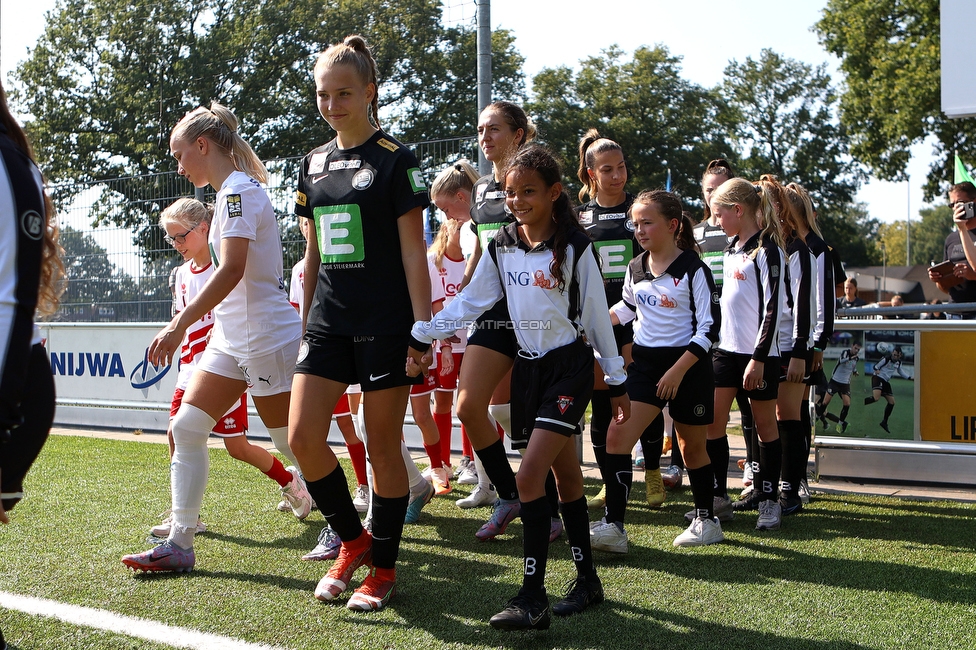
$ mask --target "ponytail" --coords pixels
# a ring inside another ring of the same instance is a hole
[[[598,190],[596,180],[590,177],[588,170],[593,169],[597,155],[611,151],[620,151],[622,156],[622,149],[619,144],[609,139],[601,137],[596,128],[590,128],[579,143],[579,160],[578,177],[582,185],[577,197],[581,203],[585,202],[587,196],[591,199],[596,199]]]
[[[793,182],[786,185],[787,193],[793,206],[794,213],[801,222],[810,230],[822,239],[822,235],[816,220],[816,214],[811,197],[802,185]]]
[[[171,137],[193,141],[200,137],[205,137],[233,160],[236,169],[263,183],[268,183],[268,174],[264,165],[248,143],[238,134],[238,120],[232,111],[217,102],[213,102],[210,108],[200,107],[184,116],[173,129]]]

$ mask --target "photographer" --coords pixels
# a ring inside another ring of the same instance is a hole
[[[976,186],[969,182],[964,182],[952,186],[949,191],[949,203],[953,210],[953,218],[958,228],[945,239],[945,259],[956,264],[951,271],[941,273],[934,268],[929,270],[929,276],[939,287],[943,291],[949,294],[949,303],[976,302],[976,272],[967,260],[961,233],[966,231],[968,241],[972,242],[974,236],[970,231],[976,227],[976,211],[973,204],[976,199]],[[976,312],[947,313],[949,319],[976,319]]]

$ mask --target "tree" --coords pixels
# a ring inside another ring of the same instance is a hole
[[[323,47],[356,32],[366,36],[377,62],[383,111],[412,138],[427,139],[446,133],[474,133],[476,106],[468,100],[474,91],[470,76],[461,70],[469,61],[473,71],[473,28],[442,28],[440,0],[331,0],[327,2],[271,0],[257,3],[240,0],[59,0],[36,47],[15,73],[12,97],[17,109],[34,117],[27,125],[44,171],[51,180],[94,180],[173,170],[167,142],[172,127],[188,110],[217,100],[231,107],[239,117],[241,133],[263,159],[302,155],[313,145],[331,138],[328,126],[316,112],[312,69],[317,54]],[[516,98],[522,89],[518,68],[522,63],[507,32],[496,35],[496,82]],[[442,105],[470,106],[470,112],[445,110]]]
[[[578,143],[584,132],[593,127],[620,144],[627,159],[631,189],[664,188],[670,167],[674,189],[694,202],[698,201],[701,174],[709,159],[734,156],[719,115],[724,107],[715,93],[681,78],[680,57],[671,56],[666,47],[659,45],[654,48],[641,47],[635,51],[631,60],[625,60],[624,53],[614,45],[600,55],[583,60],[577,75],[568,66],[542,70],[533,80],[533,95],[537,98],[526,107],[537,123],[541,139],[562,156],[569,187],[579,188],[575,173],[578,162]]]
[[[129,275],[115,267],[108,259],[107,251],[97,243],[93,237],[76,230],[67,225],[61,230],[60,243],[64,250],[63,259],[68,280],[67,287],[61,301],[61,313],[70,320],[117,320],[116,308],[137,293],[135,284]]]
[[[918,218],[911,221],[911,237],[910,246],[911,258],[907,263],[913,265],[943,262],[945,238],[953,231],[952,209],[945,204],[921,209]],[[906,251],[908,247],[906,240],[906,221],[898,221],[880,226],[878,241],[885,241],[889,265],[906,265]]]
[[[792,59],[784,58],[765,48],[757,61],[749,57],[741,64],[733,60],[725,69],[721,92],[729,107],[730,131],[743,152],[739,172],[747,178],[757,178],[764,173],[773,173],[784,182],[795,181],[804,186],[816,201],[822,221],[836,219],[852,201],[864,173],[849,155],[846,133],[839,124],[835,112],[836,98],[824,65],[814,67]]]
[[[840,102],[841,120],[851,135],[851,154],[869,167],[878,178],[895,181],[906,180],[906,168],[910,158],[910,148],[930,136],[935,140],[935,157],[925,187],[925,199],[930,201],[945,193],[952,177],[954,151],[970,160],[976,159],[976,119],[949,120],[941,111],[940,34],[939,0],[829,0],[822,18],[814,27],[826,49],[841,60],[841,69],[846,75],[846,85]]]
[[[845,265],[857,267],[882,264],[881,249],[875,244],[879,241],[878,234],[881,225],[878,220],[870,217],[865,203],[850,203],[839,212],[826,219],[822,213],[818,213],[818,223],[824,239],[838,254]]]

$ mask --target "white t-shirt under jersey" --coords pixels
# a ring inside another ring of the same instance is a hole
[[[464,275],[466,264],[465,260],[453,260],[446,255],[442,259],[442,269],[437,269],[435,262],[435,257],[434,253],[428,253],[428,259],[432,280],[436,279],[432,284],[432,297],[439,294],[444,296],[444,307],[451,303],[457,294]],[[468,334],[467,329],[462,328],[456,332],[460,342],[452,344],[452,353],[463,353],[466,347]]]
[[[220,241],[225,238],[241,238],[249,240],[245,273],[240,281],[228,295],[214,310],[215,322],[210,347],[240,359],[258,357],[274,352],[299,339],[301,334],[301,318],[289,302],[283,278],[282,247],[275,214],[267,195],[259,183],[242,172],[234,172],[223,183],[216,197],[215,213],[210,230],[209,244],[214,266],[219,269]]]

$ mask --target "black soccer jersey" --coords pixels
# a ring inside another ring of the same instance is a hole
[[[594,200],[576,209],[580,223],[589,235],[595,249],[599,255],[608,304],[613,305],[621,299],[623,284],[629,262],[642,252],[634,237],[634,226],[627,213],[634,200],[634,196],[627,192],[624,203],[611,207],[602,207]]]
[[[417,207],[426,208],[429,204],[427,188],[416,158],[403,144],[379,130],[362,145],[347,150],[339,149],[335,140],[311,151],[303,161],[299,176],[295,211],[301,217],[313,219],[321,263],[307,325],[307,331],[344,336],[370,336],[392,334],[408,330],[413,322],[413,312],[402,258],[397,219]]]
[[[506,225],[515,221],[514,217],[508,210],[506,202],[506,195],[502,183],[496,182],[493,175],[489,174],[479,179],[473,187],[470,209],[472,230],[478,235],[482,252],[487,251],[489,241],[493,238],[497,231]]]
[[[728,237],[723,229],[717,225],[711,225],[706,221],[694,227],[694,236],[702,254],[702,258],[711,271],[714,283],[721,294],[723,279],[723,268],[724,252],[728,244]]]

